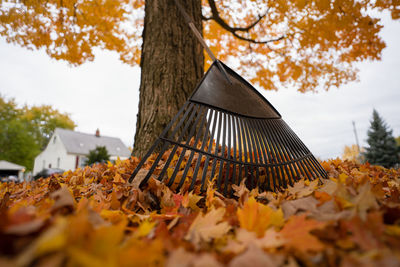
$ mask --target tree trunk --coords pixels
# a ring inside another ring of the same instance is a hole
[[[147,0],[145,6],[145,14],[141,60],[141,77],[139,107],[134,146],[132,155],[139,157],[143,156],[187,99],[203,75],[204,59],[203,50],[200,44],[196,39],[180,13],[173,0]],[[180,0],[187,13],[192,17],[197,28],[202,32],[201,11],[201,0]]]

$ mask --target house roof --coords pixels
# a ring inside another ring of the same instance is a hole
[[[3,160],[0,160],[0,170],[21,170],[25,168],[26,167],[22,166]]]
[[[105,146],[109,154],[112,156],[129,157],[131,153],[127,147],[123,143],[120,139],[115,137],[101,136],[97,137],[96,135],[92,134],[83,133],[65,129],[58,128],[54,131],[59,137],[64,145],[68,153],[76,154],[85,155],[89,154],[89,151],[94,149],[98,146]]]

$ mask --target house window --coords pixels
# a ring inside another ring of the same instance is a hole
[[[60,168],[60,157],[58,157],[57,160],[57,168]]]
[[[79,166],[82,167],[86,166],[87,164],[86,163],[88,159],[87,157],[83,156],[80,157],[80,162]]]

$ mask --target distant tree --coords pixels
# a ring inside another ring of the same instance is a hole
[[[56,128],[61,128],[73,130],[76,126],[75,124],[69,116],[69,114],[61,113],[56,109],[48,105],[44,105],[40,106],[34,106],[30,107],[26,106],[23,109],[23,114],[22,118],[29,121],[32,126],[32,132],[35,136],[35,138],[39,143],[41,149],[44,149],[53,133]]]
[[[360,148],[356,145],[354,144],[350,146],[345,146],[344,149],[342,156],[343,161],[344,160],[347,160],[354,161],[358,163],[361,161],[362,155],[361,153],[365,151],[364,150],[363,148],[359,149]]]
[[[372,164],[381,165],[385,167],[393,167],[397,163],[399,163],[399,157],[398,157],[396,141],[392,134],[392,132],[387,125],[379,115],[377,111],[374,108],[373,112],[373,116],[370,127],[367,133],[368,137],[367,142],[369,146],[364,154],[366,160]]]
[[[33,167],[34,159],[47,144],[49,138],[52,133],[57,127],[61,128],[74,129],[75,123],[70,119],[68,114],[64,114],[55,109],[50,106],[36,106],[30,107],[26,105],[20,109],[14,99],[5,99],[0,94],[0,159],[9,161],[24,166],[31,171]]]
[[[395,138],[396,142],[398,147],[400,147],[400,136],[399,136]]]
[[[105,146],[98,146],[94,149],[89,151],[88,159],[86,162],[87,165],[90,165],[94,163],[99,163],[108,161],[110,157],[107,150]]]

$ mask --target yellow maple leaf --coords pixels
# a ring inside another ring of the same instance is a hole
[[[281,209],[274,210],[268,206],[262,204],[257,202],[254,197],[250,197],[244,205],[242,209],[238,209],[237,214],[241,227],[248,230],[256,233],[259,237],[263,236],[265,231],[272,226],[281,227],[284,223],[283,213]]]

